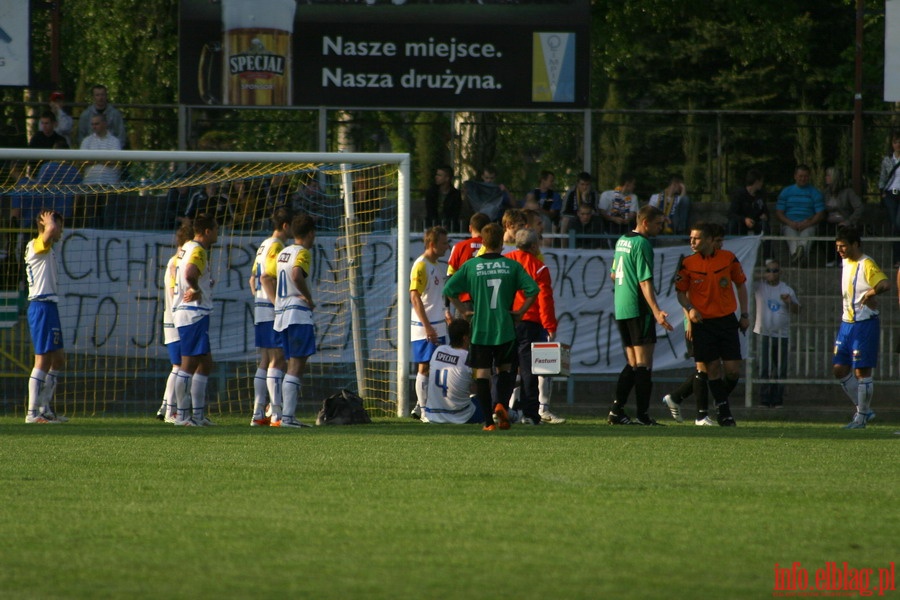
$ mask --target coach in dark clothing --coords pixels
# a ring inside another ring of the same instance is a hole
[[[461,215],[462,199],[460,191],[452,185],[453,173],[453,168],[445,165],[437,168],[434,177],[434,184],[426,193],[425,199],[426,219],[426,227],[430,227],[438,224],[443,225],[452,231],[458,231],[460,226],[459,220]]]

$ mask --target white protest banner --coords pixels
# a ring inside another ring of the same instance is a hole
[[[161,336],[162,306],[161,272],[174,250],[168,234],[83,229],[68,231],[57,248],[60,271],[60,310],[67,352],[165,359],[166,355]],[[544,259],[551,272],[559,326],[558,340],[571,345],[571,373],[615,373],[624,366],[624,356],[613,314],[612,282],[608,276],[613,254],[612,250],[575,250],[543,248]],[[252,360],[255,355],[253,327],[253,302],[247,278],[262,236],[221,236],[211,252],[214,304],[210,330],[213,355],[217,361]],[[367,326],[367,355],[377,360],[395,359],[396,343],[384,334],[393,328],[396,311],[396,243],[390,235],[366,236],[359,282],[364,288],[364,315]],[[338,279],[348,276],[338,265],[341,238],[318,236],[313,251],[313,272],[309,275],[318,307],[315,316],[318,351],[314,362],[354,362],[350,331],[337,325],[340,317],[350,310],[349,297],[337,294]],[[668,334],[659,327],[654,369],[687,367],[692,363],[685,356],[682,313],[674,289],[675,270],[681,257],[691,252],[687,245],[655,249],[654,284],[659,302],[676,329]],[[725,247],[735,253],[745,267],[750,291],[759,237],[727,239]],[[412,238],[411,261],[422,252],[422,238]],[[409,268],[401,276],[409,279]]]

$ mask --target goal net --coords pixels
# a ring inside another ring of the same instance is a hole
[[[4,202],[3,245],[0,252],[0,376],[6,401],[5,413],[22,414],[33,356],[25,313],[27,290],[22,266],[25,244],[37,234],[34,219],[42,208],[57,210],[65,217],[65,231],[55,250],[59,266],[60,309],[67,363],[56,394],[56,411],[67,415],[152,414],[160,403],[170,367],[162,336],[162,273],[174,250],[174,233],[181,221],[199,212],[214,213],[220,224],[218,241],[211,251],[214,305],[209,332],[215,369],[210,379],[208,405],[212,414],[248,414],[252,410],[254,377],[257,362],[253,324],[254,299],[248,287],[251,268],[259,244],[273,233],[269,218],[276,207],[285,205],[314,216],[318,228],[309,280],[317,305],[314,314],[317,352],[308,362],[300,406],[307,411],[321,405],[322,399],[345,387],[360,393],[372,415],[396,415],[405,409],[407,401],[407,345],[409,314],[405,279],[409,263],[409,217],[408,154],[266,153],[0,150],[0,193]]]

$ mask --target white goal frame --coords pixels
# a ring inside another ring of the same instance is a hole
[[[397,237],[396,241],[397,295],[397,337],[395,341],[397,349],[397,371],[395,380],[397,399],[397,416],[405,416],[409,410],[409,400],[410,320],[411,308],[408,298],[408,274],[410,266],[410,155],[406,153],[253,152],[195,151],[139,151],[45,150],[0,148],[0,161],[37,161],[52,160],[69,162],[78,161],[139,161],[185,163],[212,163],[219,162],[242,163],[323,163],[336,165],[363,164],[369,165],[386,164],[397,165],[398,174]],[[364,390],[363,381],[358,381],[360,393]],[[344,178],[343,188],[348,185],[350,178]],[[357,322],[355,315],[351,315],[353,324]],[[343,190],[346,199],[349,190]],[[345,214],[346,218],[351,219],[353,215]]]

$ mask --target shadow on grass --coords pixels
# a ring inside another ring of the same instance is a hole
[[[302,429],[250,428],[244,417],[221,417],[216,419],[219,425],[205,428],[180,428],[145,418],[113,417],[92,417],[74,418],[69,423],[54,425],[26,425],[19,419],[0,417],[0,433],[7,438],[40,436],[65,437],[134,437],[166,439],[175,436],[214,436],[230,438],[252,436],[318,436],[391,437],[396,436],[430,438],[450,436],[473,436],[501,438],[599,438],[686,438],[747,440],[752,439],[831,439],[837,441],[858,441],[890,438],[900,440],[894,432],[900,430],[900,426],[888,423],[874,424],[863,430],[844,430],[841,423],[766,421],[740,421],[737,428],[697,427],[691,422],[666,424],[660,427],[626,426],[612,426],[599,419],[575,418],[565,424],[536,426],[515,425],[508,431],[484,432],[479,425],[449,425],[423,424],[410,419],[377,418],[369,425],[311,427]]]

